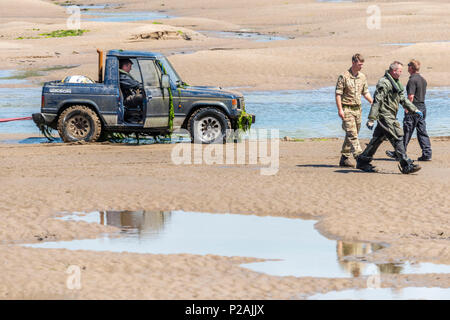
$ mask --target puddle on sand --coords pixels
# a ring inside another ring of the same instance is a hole
[[[408,288],[401,288],[397,289],[391,288],[378,288],[356,289],[337,291],[333,291],[323,294],[316,294],[307,298],[311,300],[450,300],[450,288],[406,287]]]
[[[282,40],[288,40],[289,38],[278,36],[262,34],[255,32],[223,31],[197,31],[207,36],[222,38],[228,38],[245,39],[252,40],[258,42],[264,42]]]
[[[106,22],[123,22],[142,21],[160,19],[164,19],[173,18],[173,16],[170,16],[163,12],[108,12],[92,11],[82,11],[82,15],[85,15],[84,19],[89,21]],[[92,16],[88,18],[86,16]]]
[[[361,256],[384,247],[378,244],[353,243],[329,240],[319,234],[314,227],[316,221],[275,217],[262,217],[251,215],[227,214],[218,214],[176,211],[166,212],[132,211],[105,211],[105,212],[77,213],[57,218],[65,220],[83,221],[115,226],[121,228],[121,236],[104,237],[93,239],[26,244],[25,246],[39,248],[63,248],[73,250],[84,250],[162,254],[188,254],[254,257],[273,260],[264,262],[242,264],[245,268],[273,275],[282,276],[344,278],[385,273],[450,273],[450,266],[445,265],[425,264],[377,264],[346,260],[346,256]]]
[[[417,44],[421,44],[438,43],[446,43],[450,42],[450,40],[443,40],[439,41],[423,42],[415,42],[397,43],[383,43],[380,45],[385,46],[409,46]]]

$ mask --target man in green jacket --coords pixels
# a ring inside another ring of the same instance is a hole
[[[367,172],[375,172],[375,167],[370,164],[376,151],[383,141],[388,139],[394,148],[397,158],[400,163],[399,168],[402,173],[407,174],[419,171],[421,167],[412,163],[414,162],[407,157],[403,142],[403,130],[400,124],[397,120],[397,115],[399,103],[411,113],[416,113],[422,118],[424,114],[413,105],[404,95],[404,90],[399,80],[402,70],[402,62],[394,61],[377,84],[373,102],[371,108],[366,126],[372,131],[374,125],[374,121],[377,120],[377,124],[371,140],[362,154],[357,157],[357,168]]]

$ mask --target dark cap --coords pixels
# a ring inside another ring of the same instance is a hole
[[[122,66],[129,63],[133,65],[133,63],[130,59],[126,58],[124,59],[120,59],[119,62],[119,68],[122,68]]]

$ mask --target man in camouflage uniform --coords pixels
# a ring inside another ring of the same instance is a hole
[[[423,118],[423,113],[414,106],[404,95],[404,90],[399,80],[402,70],[402,65],[399,61],[394,61],[377,84],[373,103],[368,117],[367,126],[371,131],[374,125],[374,121],[377,120],[377,124],[371,140],[362,154],[357,157],[357,168],[367,172],[375,172],[375,167],[370,164],[376,151],[383,141],[388,139],[394,148],[397,158],[400,163],[399,168],[402,173],[407,174],[420,170],[420,166],[413,164],[413,161],[407,157],[403,141],[403,130],[396,118],[399,106],[399,103],[411,113],[415,113]]]
[[[353,154],[355,160],[362,151],[358,139],[358,135],[361,125],[361,96],[362,94],[369,103],[372,103],[372,99],[368,90],[368,86],[366,76],[360,72],[364,62],[364,58],[359,54],[355,54],[352,58],[352,67],[338,77],[335,94],[339,117],[342,119],[342,127],[346,133],[345,139],[342,148],[340,161],[339,165],[345,167],[354,167],[349,158]]]

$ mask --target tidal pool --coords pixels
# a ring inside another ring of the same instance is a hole
[[[311,220],[232,214],[218,214],[176,211],[166,212],[136,211],[103,211],[97,212],[68,214],[58,219],[80,221],[115,226],[121,229],[119,237],[106,235],[96,239],[50,242],[24,245],[36,248],[63,248],[73,250],[84,250],[165,254],[180,254],[184,253],[202,255],[211,254],[225,256],[240,256],[267,259],[269,261],[243,264],[245,268],[271,275],[283,276],[341,278],[354,277],[387,273],[391,274],[410,273],[450,273],[450,266],[427,263],[383,263],[377,264],[360,261],[364,256],[376,250],[381,250],[386,245],[371,243],[334,241],[323,237],[314,227],[315,221]]]
[[[124,22],[141,21],[172,18],[174,16],[170,16],[163,12],[141,12],[143,11],[135,12],[112,12],[92,11],[81,11],[82,15],[90,17],[84,17],[84,19],[89,21],[108,22]]]
[[[263,42],[283,40],[288,40],[289,38],[279,36],[257,33],[259,32],[231,31],[199,31],[200,33],[214,37],[223,38],[228,38],[247,39],[252,40],[258,42]]]

